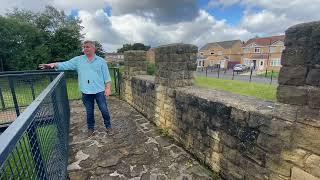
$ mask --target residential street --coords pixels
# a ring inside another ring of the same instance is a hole
[[[219,78],[224,79],[234,80],[240,81],[249,82],[250,78],[250,72],[245,73],[241,74],[234,73],[234,79],[232,70],[229,70],[225,73],[224,71],[220,71],[219,76]],[[251,79],[251,82],[267,84],[270,84],[271,80],[271,78],[266,78],[263,76],[257,76],[254,72]],[[218,72],[216,71],[212,71],[212,73],[209,69],[207,72],[207,77],[218,78]],[[199,76],[206,76],[206,71],[199,71],[201,72],[196,72],[196,75]],[[277,77],[272,79],[272,84],[274,85],[278,85]]]

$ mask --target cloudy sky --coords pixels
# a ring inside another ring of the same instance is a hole
[[[276,35],[283,34],[288,27],[298,23],[311,21],[320,20],[320,0],[0,0],[0,15],[5,13],[8,9],[16,7],[36,11],[41,11],[47,5],[51,5],[72,15],[77,16],[82,20],[82,24],[86,39],[98,40],[102,43],[106,51],[111,52],[119,48],[125,43],[141,42],[147,45],[154,47],[162,44],[175,43],[187,43],[194,44],[200,47],[209,42],[238,39],[245,40],[257,35],[261,36]]]

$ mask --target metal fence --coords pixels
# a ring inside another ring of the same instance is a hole
[[[46,70],[44,71],[25,71],[5,72],[0,72],[0,133],[2,132],[1,129],[5,128],[18,117],[21,112],[35,99],[52,80],[56,76],[58,72],[50,70]],[[67,89],[69,100],[76,100],[81,99],[81,93],[79,89],[77,73],[74,71],[65,71],[65,77],[67,84]],[[112,88],[111,95],[118,96],[120,95],[120,73],[119,68],[109,68],[110,75],[112,80]]]
[[[0,179],[67,179],[68,149],[68,137],[70,114],[66,82],[64,73],[52,72],[43,72],[39,73],[33,72],[24,73],[0,74],[0,82],[2,94],[0,106],[2,114],[10,120],[15,119],[12,123],[0,136]]]
[[[258,72],[252,69],[248,69],[244,71],[237,71],[230,69],[225,69],[215,68],[205,67],[197,71],[197,75],[203,76],[221,79],[237,80],[238,81],[250,82],[267,84],[278,85],[278,81],[277,81],[279,73],[275,71],[271,70],[270,71],[266,70],[262,72]]]

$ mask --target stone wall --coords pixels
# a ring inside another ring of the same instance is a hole
[[[283,66],[280,72],[279,79],[278,97],[278,101],[284,103],[308,106],[311,108],[315,108],[320,109],[320,22],[313,22],[311,23],[300,24],[289,28],[286,32],[285,45],[286,47],[283,53],[281,62]]]
[[[303,179],[320,180],[320,112],[317,106],[309,105],[315,102],[308,94],[303,102],[298,98],[293,102],[291,98],[299,97],[295,93],[302,89],[308,92],[313,89],[317,89],[318,85],[312,85],[305,80],[303,86],[300,80],[281,80],[281,78],[293,79],[285,73],[295,71],[299,75],[298,69],[307,69],[305,75],[307,80],[309,72],[313,72],[317,65],[308,64],[296,66],[286,64],[280,74],[281,84],[278,93],[279,103],[266,102],[257,99],[215,90],[200,89],[192,86],[192,72],[196,65],[195,46],[180,44],[159,47],[155,49],[157,70],[156,77],[142,75],[125,77],[122,84],[123,98],[143,114],[160,127],[167,128],[174,139],[179,142],[190,152],[226,179],[271,179],[280,180],[291,179],[298,180]],[[296,28],[303,28],[297,31],[304,33],[304,37],[298,33],[294,36],[287,36],[286,42],[294,48],[297,42],[293,39],[308,39],[313,34],[303,32],[304,25],[290,28],[287,33]],[[308,61],[315,62],[316,54]],[[286,83],[296,81],[296,85]],[[288,55],[284,55],[283,59],[285,62]],[[316,29],[313,24],[307,24]],[[132,57],[134,57],[134,52],[131,52]],[[138,58],[140,52],[136,52]],[[285,50],[290,51],[290,47]],[[289,97],[292,93],[294,97]]]

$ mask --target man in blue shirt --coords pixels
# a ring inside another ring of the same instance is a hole
[[[54,68],[58,70],[76,70],[78,74],[78,81],[80,89],[82,93],[82,100],[85,106],[87,115],[87,120],[88,136],[93,135],[95,127],[94,112],[94,101],[95,99],[101,112],[104,120],[104,124],[107,130],[107,134],[112,134],[110,117],[106,100],[105,96],[109,97],[111,90],[111,80],[109,72],[108,67],[105,60],[95,54],[96,49],[94,41],[85,41],[83,44],[84,55],[79,56],[75,57],[68,61],[46,64],[41,64],[38,66],[42,69],[50,69]]]

